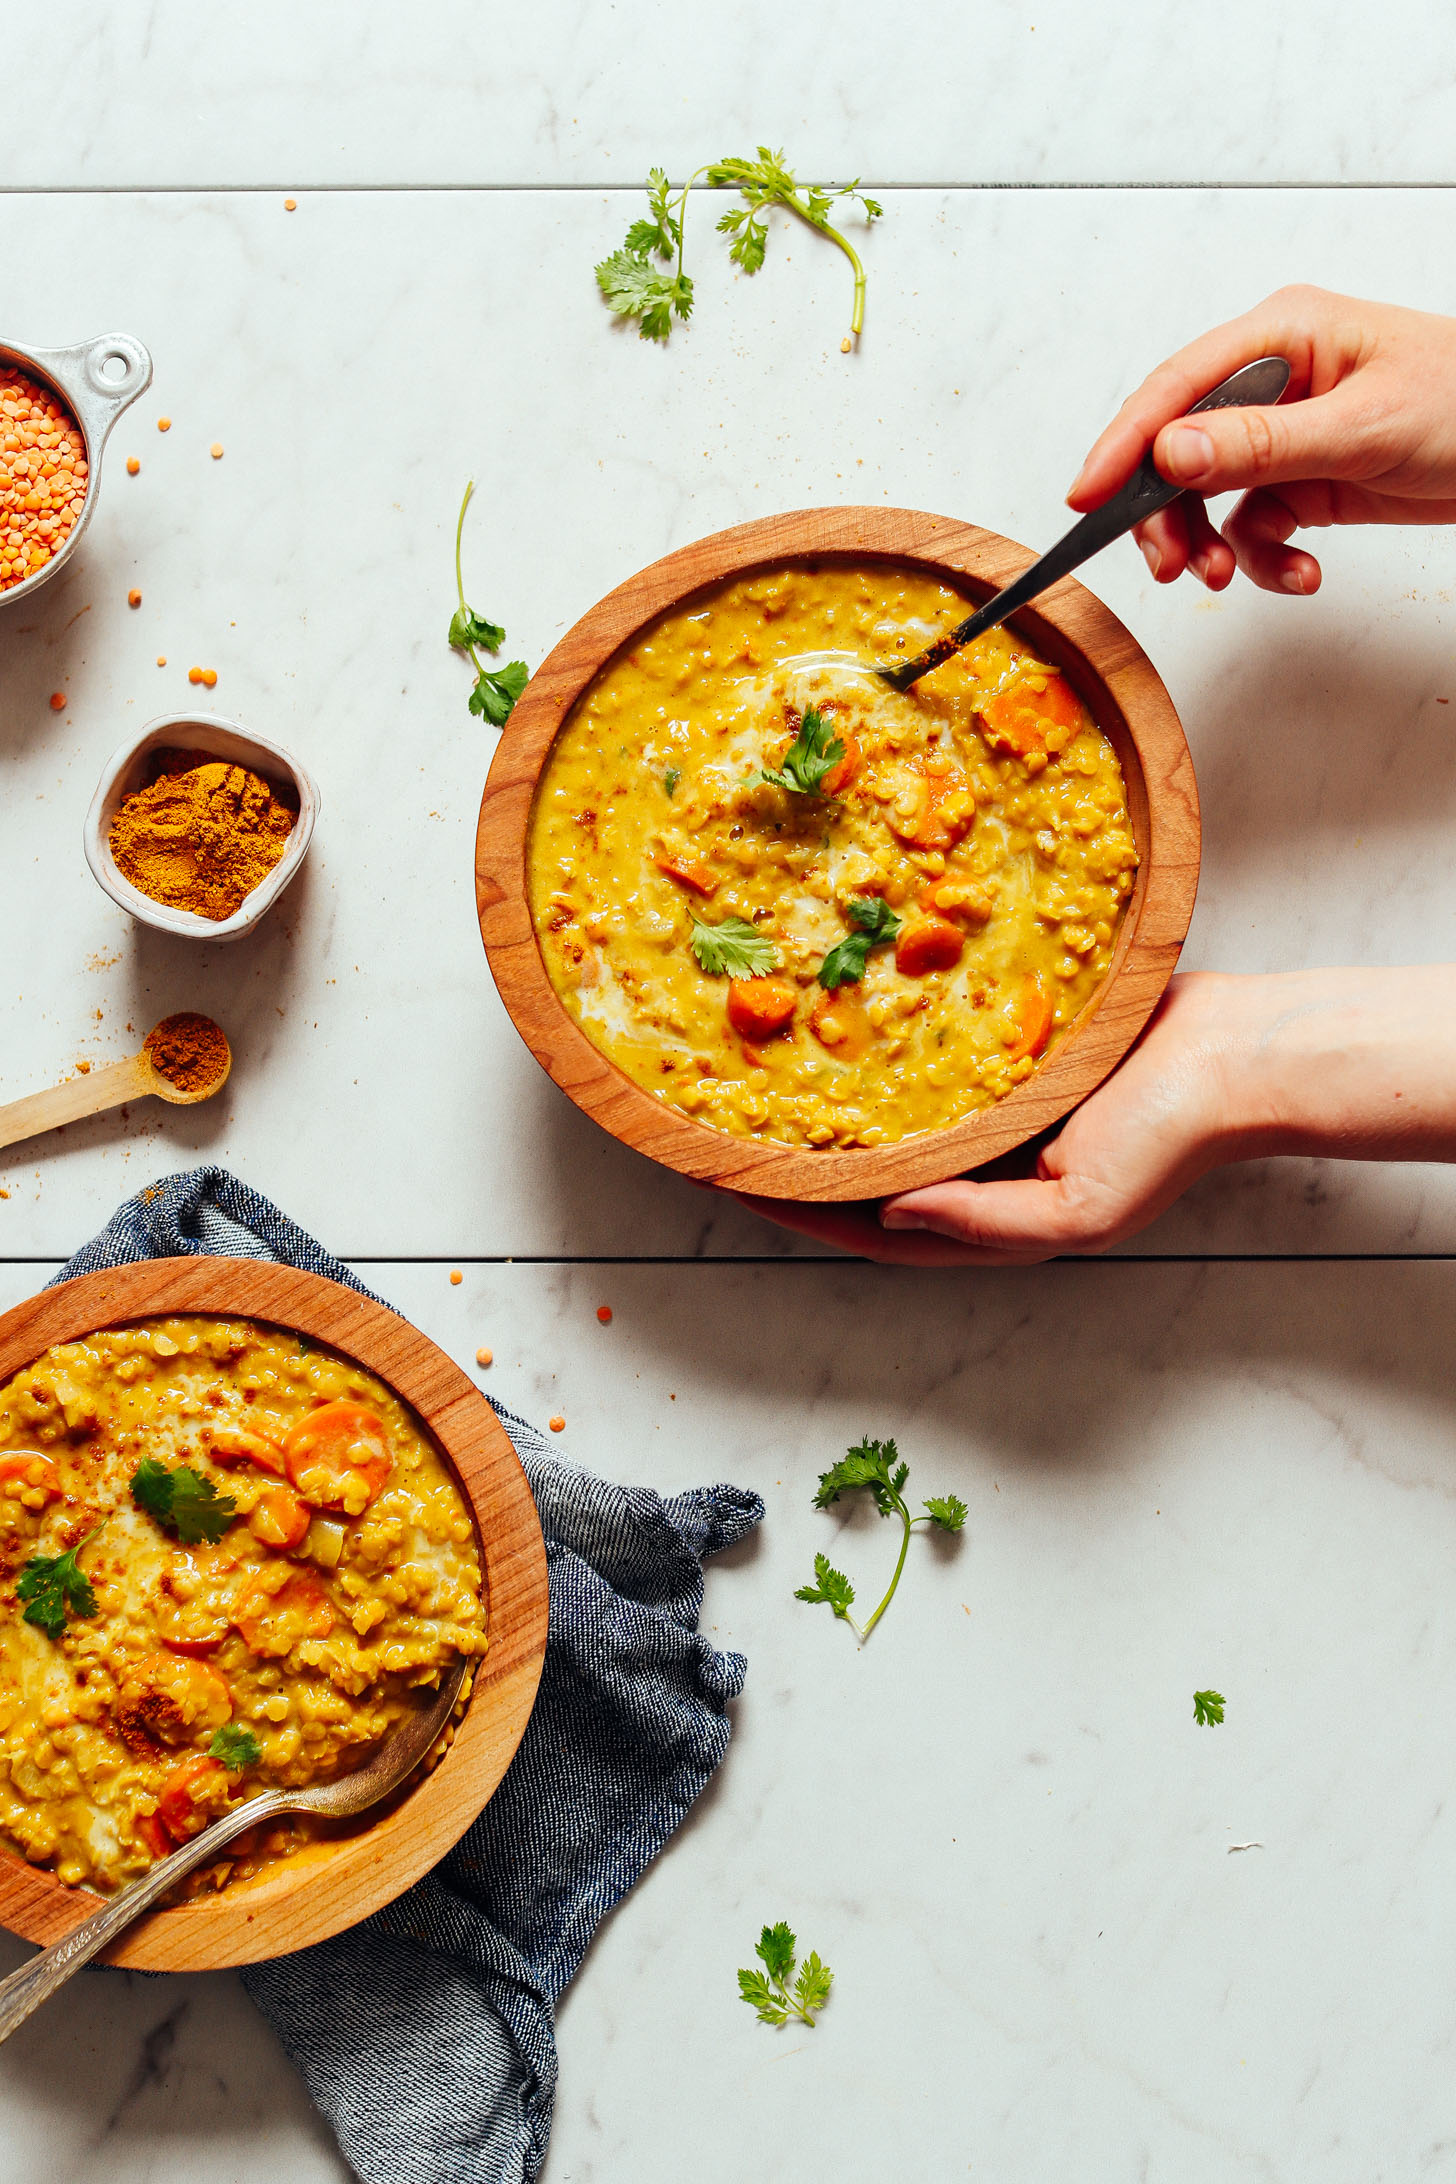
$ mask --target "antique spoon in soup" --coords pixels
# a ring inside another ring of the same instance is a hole
[[[36,2008],[187,1874],[216,1857],[226,1844],[249,1829],[294,1812],[339,1819],[362,1812],[398,1787],[424,1758],[448,1724],[465,1673],[463,1657],[449,1670],[437,1692],[427,1694],[358,1771],[309,1789],[267,1791],[238,1805],[158,1863],[90,1918],[0,1982],[0,2043],[9,2037]]]
[[[1185,488],[1166,481],[1155,468],[1150,452],[1123,488],[1100,507],[1083,517],[1062,539],[1013,582],[963,622],[910,660],[879,666],[876,671],[891,687],[903,692],[975,638],[993,628],[1108,545],[1181,495]],[[1271,406],[1281,398],[1292,372],[1287,359],[1272,355],[1246,365],[1194,404],[1188,414],[1239,407]]]

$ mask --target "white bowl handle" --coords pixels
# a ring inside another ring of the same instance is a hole
[[[88,340],[61,350],[31,350],[27,353],[52,377],[73,408],[87,438],[91,460],[96,463],[112,426],[120,415],[150,384],[153,369],[151,355],[140,341],[122,332]],[[110,376],[103,367],[118,361],[125,369]]]

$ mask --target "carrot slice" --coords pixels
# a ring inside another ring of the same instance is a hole
[[[286,1486],[267,1486],[261,1491],[248,1518],[249,1530],[265,1545],[288,1551],[299,1544],[307,1532],[311,1521],[311,1512]]]
[[[160,1793],[156,1817],[168,1834],[179,1843],[194,1835],[225,1807],[227,1800],[227,1772],[220,1762],[205,1754],[195,1754],[186,1760],[169,1776]]]
[[[1040,1054],[1045,1047],[1053,1025],[1053,1003],[1036,977],[1029,977],[1022,988],[1014,1014],[1019,1035],[1008,1051],[1007,1058],[1012,1061]]]
[[[945,919],[933,916],[903,928],[897,938],[895,950],[896,969],[904,975],[919,977],[931,972],[949,970],[959,961],[964,948],[964,936],[960,929]]]
[[[291,1429],[282,1446],[289,1479],[301,1498],[316,1507],[342,1509],[355,1516],[379,1493],[393,1466],[385,1424],[375,1411],[357,1402],[338,1400],[321,1405]]]
[[[718,876],[711,866],[704,863],[662,854],[655,859],[658,869],[679,884],[705,898],[712,895],[718,883]]]
[[[37,1452],[20,1450],[0,1454],[0,1489],[10,1482],[16,1483],[17,1497],[27,1492],[39,1494],[48,1502],[64,1497],[58,1468],[53,1460]]]
[[[1053,675],[1042,692],[1034,691],[1024,679],[992,698],[979,711],[987,742],[1023,757],[1047,752],[1047,728],[1075,730],[1081,723],[1082,710],[1076,695],[1063,677]]]
[[[793,986],[785,979],[761,975],[750,979],[729,981],[727,1011],[730,1023],[744,1039],[763,1041],[784,1030],[794,1017],[798,997]]]
[[[279,1477],[285,1476],[286,1466],[283,1449],[276,1441],[251,1429],[230,1427],[215,1427],[206,1436],[207,1453],[220,1464],[228,1466],[250,1463]]]
[[[231,1619],[251,1650],[258,1655],[285,1656],[301,1639],[326,1637],[333,1627],[334,1613],[320,1585],[307,1573],[296,1569],[276,1591],[259,1581],[248,1588],[234,1606]]]
[[[844,746],[843,753],[823,779],[821,786],[822,794],[831,797],[838,796],[853,778],[861,762],[861,750],[856,740],[846,732],[839,737]]]

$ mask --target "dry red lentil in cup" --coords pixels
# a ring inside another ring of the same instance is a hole
[[[13,366],[0,362],[0,592],[11,589],[37,574],[67,542],[81,514],[88,488],[89,470],[84,437],[76,418],[59,396]]]

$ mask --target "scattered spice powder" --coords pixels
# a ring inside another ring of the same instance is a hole
[[[143,1048],[155,1069],[182,1092],[200,1092],[221,1083],[229,1071],[231,1058],[228,1040],[214,1021],[198,1012],[183,1012],[164,1019],[147,1036]]]
[[[57,395],[13,367],[0,363],[0,593],[30,579],[66,544],[84,505],[89,477],[84,438],[73,415]]]
[[[154,754],[155,778],[123,802],[110,822],[110,849],[119,869],[133,885],[156,901],[218,922],[232,916],[280,860],[298,815],[291,797],[248,769],[195,752],[164,749]]]

